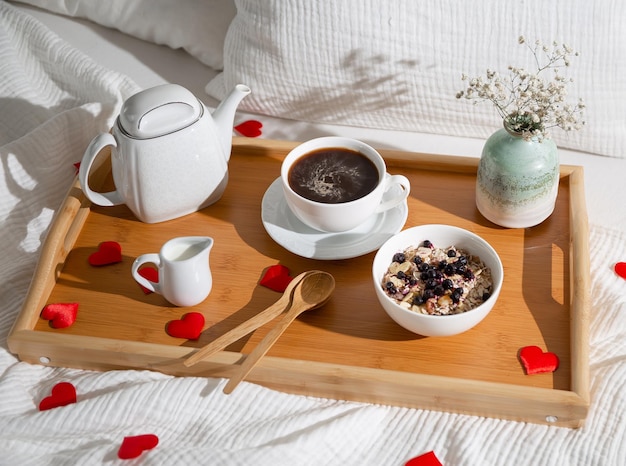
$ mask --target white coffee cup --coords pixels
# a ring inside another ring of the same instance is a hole
[[[326,232],[342,232],[350,230],[360,225],[371,216],[393,208],[405,201],[410,192],[410,182],[404,175],[391,175],[387,173],[384,159],[374,148],[358,140],[345,137],[330,136],[313,139],[299,145],[289,152],[281,165],[281,179],[286,203],[295,216],[306,225],[314,229]],[[362,197],[344,202],[330,203],[312,200],[299,194],[290,186],[289,179],[290,169],[304,156],[325,148],[331,149],[336,148],[356,151],[371,161],[378,171],[378,182],[370,192]],[[383,203],[383,195],[388,192],[397,194],[385,196]]]
[[[213,244],[213,239],[209,237],[197,236],[173,238],[164,244],[159,253],[150,253],[139,256],[132,265],[132,277],[141,285],[149,290],[160,294],[169,302],[178,306],[193,306],[205,300],[210,293],[212,286],[212,276],[209,264],[209,254]],[[149,263],[157,265],[159,281],[155,283],[139,274],[140,266]]]

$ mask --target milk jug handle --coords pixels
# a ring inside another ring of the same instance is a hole
[[[158,267],[160,266],[161,260],[158,253],[147,253],[149,254],[144,254],[136,258],[131,267],[131,273],[134,279],[141,285],[150,291],[162,294],[161,284],[150,280],[142,276],[139,272],[141,266],[148,263],[154,264]]]
[[[96,158],[101,150],[107,146],[117,147],[117,143],[114,137],[109,133],[99,133],[91,142],[84,153],[79,170],[79,180],[83,191],[89,200],[93,203],[102,206],[112,206],[125,203],[123,199],[117,190],[104,193],[99,193],[92,190],[89,186],[89,174]]]

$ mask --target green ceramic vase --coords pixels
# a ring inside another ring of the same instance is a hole
[[[476,205],[482,215],[495,224],[510,228],[526,228],[540,224],[552,214],[556,202],[559,180],[559,158],[556,144],[550,139],[526,141],[520,135],[502,128],[489,137],[484,146],[478,168],[476,188]]]

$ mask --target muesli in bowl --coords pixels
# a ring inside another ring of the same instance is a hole
[[[418,334],[428,336],[449,336],[464,332],[478,324],[492,309],[499,295],[503,280],[503,267],[497,252],[482,238],[468,230],[448,225],[423,225],[404,230],[391,238],[380,248],[374,259],[372,271],[375,290],[380,303],[391,318],[406,329]]]
[[[450,315],[469,311],[486,301],[491,296],[492,284],[491,271],[479,257],[453,245],[443,248],[438,247],[431,241],[427,239],[417,246],[409,246],[401,252],[395,253],[381,284],[388,296],[395,300],[399,305],[415,312],[431,315]]]

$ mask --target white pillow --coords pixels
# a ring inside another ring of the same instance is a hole
[[[520,35],[550,43],[553,39],[567,43],[582,55],[573,58],[568,74],[575,80],[569,90],[572,100],[582,97],[587,104],[586,125],[581,131],[565,132],[557,128],[552,131],[555,140],[561,147],[618,157],[626,156],[626,29],[616,18],[626,18],[626,2],[553,0],[527,0],[523,2],[435,0],[317,0],[313,2],[297,2],[290,0],[236,0],[238,12],[226,36],[224,71],[207,85],[206,92],[220,101],[237,82],[249,85],[253,93],[239,105],[241,110],[304,121],[485,138],[501,127],[502,123],[491,103],[473,104],[454,95],[465,86],[460,77],[463,72],[471,76],[484,75],[488,67],[505,72],[508,65],[532,67],[532,54],[516,41]]]
[[[223,69],[223,46],[228,27],[236,13],[234,0],[61,0],[18,0],[25,3],[60,14],[87,19],[104,26],[117,29],[125,33],[141,39],[174,48],[182,48],[205,64],[217,70]]]

